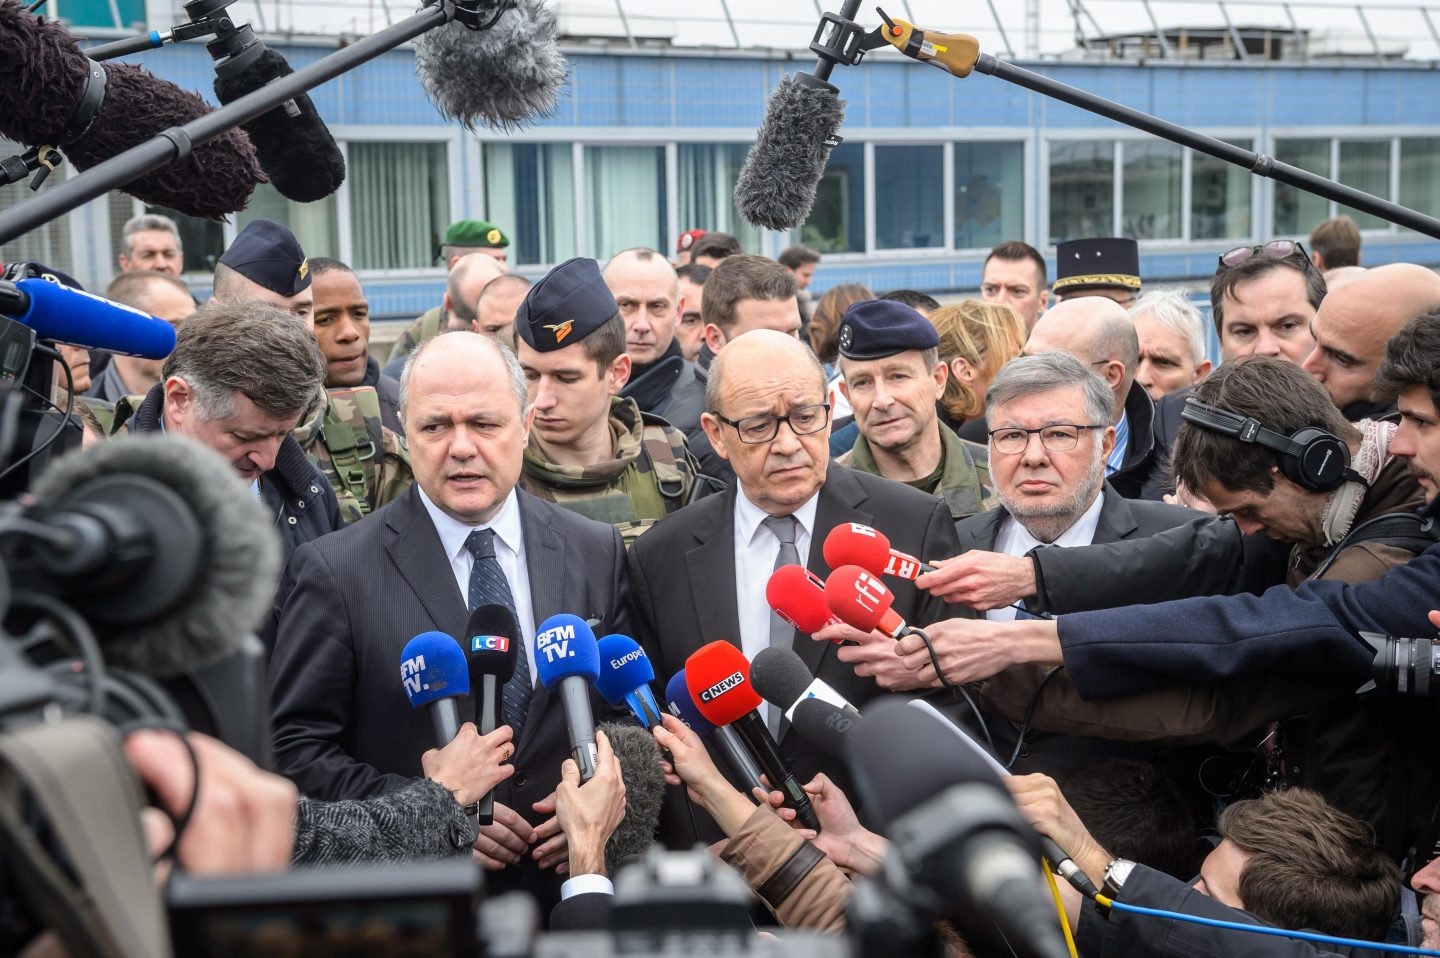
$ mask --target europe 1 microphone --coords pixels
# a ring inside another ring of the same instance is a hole
[[[465,654],[457,641],[446,633],[431,630],[409,640],[401,654],[400,675],[403,686],[413,708],[428,710],[432,722],[437,747],[443,748],[455,738],[462,723],[459,700],[468,696],[470,689],[468,667]]]
[[[909,554],[893,549],[888,538],[872,527],[858,523],[842,523],[831,530],[824,543],[823,552],[826,563],[833,569],[846,565],[856,565],[875,575],[888,575],[914,581],[919,575],[936,571],[934,567]]]
[[[533,652],[539,679],[551,694],[558,694],[563,708],[573,757],[579,769],[582,782],[588,781],[595,775],[598,758],[594,719],[590,699],[590,686],[598,679],[600,660],[598,645],[590,625],[576,615],[558,614],[544,621],[537,629]]]
[[[667,683],[665,693],[668,710],[694,732],[703,741],[714,741],[725,762],[748,796],[757,788],[766,791],[759,766],[747,750],[733,728],[726,726],[716,727],[699,711],[688,685],[686,669],[681,668]]]
[[[474,718],[479,734],[486,735],[498,728],[501,690],[513,675],[517,664],[519,642],[523,641],[514,613],[507,606],[493,603],[477,606],[467,622],[464,643],[468,667],[468,675],[474,703]],[[494,793],[492,789],[480,799],[477,806],[478,823],[483,826],[493,823]]]
[[[602,697],[613,706],[626,706],[644,728],[650,729],[659,724],[661,711],[650,685],[656,676],[647,655],[633,638],[618,633],[602,637],[598,642],[599,670],[596,686]]]

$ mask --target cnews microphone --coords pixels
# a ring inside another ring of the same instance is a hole
[[[10,317],[33,330],[38,338],[150,359],[164,359],[175,349],[176,331],[170,323],[128,306],[41,278],[26,278],[13,282],[0,280],[0,314]]]
[[[794,650],[771,647],[757,653],[751,665],[751,679],[757,692],[773,706],[784,710],[785,718],[793,722],[796,705],[810,699],[819,699],[858,717],[860,713],[846,698],[827,683],[812,674],[799,655]]]
[[[653,668],[643,650],[631,637],[612,633],[598,640],[600,671],[595,684],[602,697],[613,706],[626,705],[645,729],[649,729],[660,723],[660,710],[650,686],[655,677]]]
[[[897,639],[913,631],[899,614],[892,609],[894,594],[880,581],[879,577],[856,565],[845,565],[835,569],[826,581],[825,596],[830,609],[852,627],[865,632],[877,630],[888,636]]]
[[[513,612],[507,606],[493,603],[479,605],[471,614],[466,627],[464,645],[467,657],[469,682],[474,702],[474,721],[481,736],[492,732],[500,725],[498,711],[501,700],[501,690],[513,675],[517,663],[520,629]],[[479,825],[493,824],[493,789],[479,800],[477,811]]]
[[[671,678],[666,688],[667,709],[696,733],[702,741],[710,740],[715,742],[734,776],[740,781],[748,797],[756,787],[768,792],[761,779],[762,772],[733,729],[727,726],[716,727],[701,714],[688,687],[686,669],[682,669]]]
[[[832,529],[824,543],[823,552],[826,562],[832,569],[847,565],[856,565],[875,575],[889,575],[913,581],[921,574],[935,571],[934,567],[922,562],[917,558],[892,548],[887,537],[870,526],[857,523],[844,523]]]
[[[598,679],[600,660],[598,645],[591,628],[583,619],[571,614],[558,614],[547,619],[538,627],[534,644],[534,658],[539,679],[551,694],[559,694],[565,714],[572,755],[579,769],[582,782],[588,781],[594,776],[598,759],[594,720],[589,694],[590,685]]]
[[[443,748],[457,736],[461,720],[458,699],[469,695],[470,688],[468,667],[465,654],[454,638],[442,632],[430,631],[418,635],[407,643],[401,655],[400,676],[412,707],[418,709],[428,706],[438,747]]]
[[[784,620],[804,633],[812,635],[826,626],[840,621],[829,609],[825,601],[822,580],[803,566],[791,563],[774,570],[767,583],[766,590],[767,604]]]
[[[686,664],[687,685],[701,714],[715,726],[734,726],[768,777],[772,787],[781,790],[803,826],[819,831],[820,823],[803,788],[780,754],[778,746],[757,710],[762,701],[749,681],[750,664],[739,649],[727,641],[717,640],[706,645],[691,655]]]
[[[826,756],[842,763],[846,760],[848,735],[864,721],[858,712],[847,711],[819,698],[806,698],[796,703],[791,720],[793,731]]]

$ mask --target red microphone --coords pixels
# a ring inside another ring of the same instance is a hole
[[[890,575],[914,581],[921,574],[936,571],[933,567],[915,557],[892,548],[887,537],[874,528],[858,523],[845,523],[832,528],[824,543],[823,552],[826,562],[834,569],[847,565],[856,565],[876,575]]]
[[[842,621],[832,614],[826,602],[823,580],[801,565],[791,564],[776,569],[767,582],[766,593],[767,604],[784,620],[806,634],[814,634],[826,626]]]
[[[846,623],[863,632],[878,630],[891,638],[899,638],[910,631],[902,617],[892,609],[894,595],[877,576],[856,565],[844,565],[834,570],[825,583],[825,598],[830,609]]]

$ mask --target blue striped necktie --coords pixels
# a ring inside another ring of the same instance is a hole
[[[469,580],[468,601],[470,611],[484,604],[503,604],[515,614],[515,605],[510,586],[496,558],[493,529],[475,529],[467,538],[465,546],[474,558]],[[530,674],[525,636],[511,636],[518,647],[514,674],[502,688],[502,720],[513,729],[515,740],[519,739],[533,691]]]

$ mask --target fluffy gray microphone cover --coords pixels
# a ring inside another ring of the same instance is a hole
[[[439,112],[473,132],[478,122],[500,131],[514,130],[530,119],[551,113],[567,74],[567,64],[556,44],[557,28],[555,15],[539,0],[518,0],[516,8],[505,11],[491,28],[475,32],[456,20],[418,36],[414,41],[417,71],[424,87]]]
[[[607,871],[612,875],[628,858],[645,853],[654,842],[665,787],[659,747],[651,733],[638,726],[607,723],[600,727],[606,734],[619,764],[626,789],[626,809],[624,817],[607,844],[605,852]]]
[[[735,207],[751,225],[774,230],[799,228],[809,217],[831,148],[831,141],[843,124],[845,103],[832,85],[803,74],[784,76],[769,99],[765,118],[738,178],[734,194]]]
[[[90,480],[121,472],[150,478],[173,490],[187,505],[200,526],[203,548],[198,580],[185,601],[165,620],[130,628],[111,628],[98,635],[107,665],[158,678],[166,678],[210,663],[233,653],[270,610],[280,570],[280,546],[269,516],[226,460],[206,446],[180,436],[142,435],[114,439],[61,458],[34,483],[33,493],[42,504],[54,503]]]

